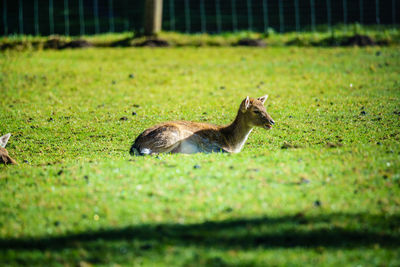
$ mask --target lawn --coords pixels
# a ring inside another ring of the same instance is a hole
[[[0,134],[13,133],[6,149],[20,165],[0,167],[0,265],[59,265],[76,266],[104,265],[227,266],[303,265],[400,266],[400,48],[395,46],[366,48],[309,48],[287,47],[252,48],[190,47],[156,49],[146,48],[96,48],[84,50],[0,52]],[[247,96],[256,97],[270,94],[265,106],[277,125],[271,130],[255,129],[239,154],[205,154],[134,157],[129,155],[129,149],[136,136],[153,124],[169,120],[187,120],[225,124],[233,119],[242,100]]]

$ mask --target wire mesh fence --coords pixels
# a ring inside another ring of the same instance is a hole
[[[376,24],[392,25],[396,27],[399,23],[398,12],[400,4],[398,0],[163,0],[162,30],[192,33],[215,33],[240,31],[244,30],[262,32],[273,30],[277,32],[329,30],[333,25],[341,24],[346,25],[357,23],[365,25]],[[84,35],[111,32],[142,31],[143,27],[144,0],[1,0],[1,7],[0,34],[4,36],[12,34],[47,35],[55,34],[68,35]]]

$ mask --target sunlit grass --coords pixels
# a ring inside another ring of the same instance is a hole
[[[96,264],[189,266],[270,265],[399,265],[400,217],[400,154],[399,91],[400,53],[399,48],[290,48],[241,48],[89,49],[85,50],[5,52],[0,54],[0,134],[13,133],[6,149],[20,164],[16,166],[0,166],[0,263],[16,265],[73,265]],[[225,124],[232,120],[242,99],[248,96],[256,97],[268,94],[267,109],[277,124],[270,132],[259,128],[254,131],[240,154],[161,155],[157,157],[131,157],[128,152],[136,136],[146,128],[158,122],[180,119]]]

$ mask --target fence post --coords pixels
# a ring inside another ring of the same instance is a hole
[[[174,4],[174,0],[170,0],[169,2],[170,18],[170,29],[171,31],[175,31],[175,15],[174,10],[175,12]]]
[[[129,18],[129,7],[126,2],[125,0],[123,3],[124,12],[123,13],[124,28],[124,32],[128,32],[130,27]]]
[[[83,4],[82,0],[79,0],[79,18],[80,30],[80,34],[81,36],[85,34],[85,28],[84,15]]]
[[[376,23],[379,24],[380,24],[380,15],[379,4],[379,0],[377,0],[375,1],[376,5]]]
[[[50,29],[50,33],[51,35],[54,34],[54,25],[53,8],[53,0],[49,0],[49,17]]]
[[[191,22],[190,13],[189,0],[185,0],[184,4],[185,6],[185,29],[188,34],[190,31],[190,20]]]
[[[331,21],[331,2],[330,0],[326,0],[327,10],[327,15],[328,25],[328,29],[330,32],[332,28]]]
[[[19,22],[19,32],[22,36],[23,32],[23,5],[22,0],[19,0],[19,5],[18,3],[19,9],[19,14],[18,12]]]
[[[313,32],[315,32],[316,28],[315,23],[315,4],[314,0],[310,0],[311,16],[311,27]]]
[[[217,28],[217,32],[220,33],[222,29],[221,22],[220,4],[220,0],[216,0],[215,2],[216,12],[216,20]]]
[[[300,0],[294,0],[295,2],[295,14],[296,28],[296,32],[299,32],[300,30],[300,18],[299,7],[299,3],[298,1]]]
[[[34,20],[35,34],[36,36],[39,35],[39,28],[38,11],[38,0],[35,0],[34,3]]]
[[[234,32],[238,31],[237,30],[237,22],[236,5],[236,0],[231,0],[232,12],[232,27]]]
[[[343,0],[343,22],[346,27],[347,24],[347,0]]]
[[[282,0],[280,0],[278,1],[279,5],[279,16],[280,28],[280,32],[283,33],[284,31],[284,25],[283,4]]]
[[[98,0],[94,0],[93,3],[93,7],[94,19],[95,29],[95,33],[98,34],[99,32],[99,24],[98,7]]]
[[[65,35],[68,36],[69,36],[69,7],[68,0],[64,0],[64,14],[65,30]]]
[[[129,31],[129,26],[130,28],[129,23],[129,19],[125,17],[124,20],[124,31],[127,32]]]
[[[201,27],[201,32],[204,33],[206,32],[206,18],[205,11],[204,0],[200,0],[200,11]]]
[[[247,0],[247,5],[248,21],[248,26],[249,31],[252,31],[253,25],[252,9],[251,0]]]
[[[162,0],[146,0],[145,3],[145,18],[144,33],[146,36],[150,36],[155,34],[161,30],[162,18]]]
[[[264,28],[264,32],[267,32],[269,24],[268,21],[268,13],[267,0],[263,0],[263,20]]]
[[[3,17],[4,33],[6,35],[8,35],[8,30],[7,15],[7,0],[4,0],[3,3]]]
[[[115,28],[114,29],[114,24],[113,9],[113,0],[109,0],[109,20],[110,32],[114,32]]]

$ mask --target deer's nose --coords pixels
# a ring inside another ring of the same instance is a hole
[[[269,123],[272,125],[276,124],[275,123],[275,121],[273,119],[269,119]]]

